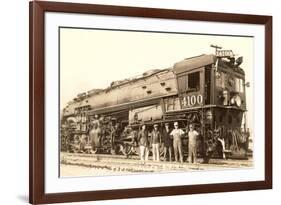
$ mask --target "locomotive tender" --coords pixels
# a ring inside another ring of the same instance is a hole
[[[211,156],[232,156],[236,157],[246,156],[248,148],[249,134],[247,131],[244,115],[246,111],[245,74],[240,65],[243,61],[242,57],[236,58],[231,50],[223,50],[215,46],[216,50],[216,54],[203,55],[187,58],[179,62],[175,63],[172,67],[159,70],[151,70],[144,73],[140,76],[112,82],[108,88],[102,89],[94,89],[80,94],[70,102],[62,111],[61,124],[61,135],[67,138],[71,135],[77,138],[76,141],[81,143],[81,138],[87,138],[94,116],[102,116],[102,121],[104,121],[104,135],[100,146],[104,150],[112,150],[116,153],[121,150],[122,152],[127,154],[137,147],[137,142],[134,141],[134,137],[141,124],[146,124],[150,129],[155,122],[162,126],[165,122],[179,122],[181,128],[185,129],[189,123],[194,123],[200,134],[198,152],[207,163]],[[129,129],[133,132],[119,134],[114,139],[110,137],[112,128],[117,124],[120,130]],[[186,135],[183,144],[188,142]],[[73,129],[69,129],[71,123]]]

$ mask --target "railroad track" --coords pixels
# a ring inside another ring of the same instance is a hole
[[[166,172],[185,171],[208,170],[226,169],[241,168],[248,168],[253,165],[252,160],[233,160],[211,159],[209,164],[204,164],[200,163],[194,164],[190,164],[186,162],[182,163],[174,162],[166,162],[162,161],[158,162],[155,162],[150,159],[144,164],[140,161],[138,156],[131,156],[130,158],[126,158],[126,156],[118,155],[92,154],[63,153],[61,153],[60,160],[61,164],[64,169],[68,167],[78,166],[84,168],[91,170],[89,175],[109,175],[116,174],[133,173]]]

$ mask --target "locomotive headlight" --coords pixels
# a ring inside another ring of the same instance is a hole
[[[238,107],[240,107],[242,103],[241,104],[242,100],[241,102],[241,97],[237,95],[235,98],[235,102]]]
[[[235,95],[237,96],[232,97],[230,101],[231,105],[235,105],[239,107],[241,106],[242,102],[241,97],[239,95]]]

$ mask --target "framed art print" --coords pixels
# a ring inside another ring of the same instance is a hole
[[[262,189],[271,189],[272,183],[272,16],[267,16],[161,9],[34,1],[30,5],[30,203],[48,203],[160,196]]]

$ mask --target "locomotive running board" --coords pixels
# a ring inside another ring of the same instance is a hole
[[[187,108],[182,109],[178,110],[166,111],[166,114],[172,114],[177,112],[188,111],[197,109],[212,108],[216,107],[217,108],[232,109],[240,110],[243,111],[247,111],[246,109],[242,109],[234,106],[230,106],[214,105],[205,105],[203,106],[199,106]]]

